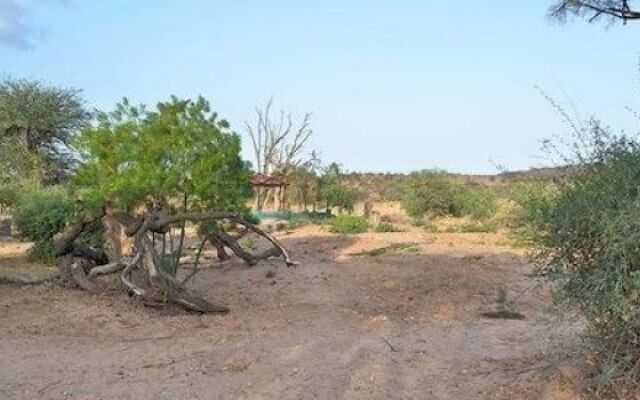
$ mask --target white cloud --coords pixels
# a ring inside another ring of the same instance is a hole
[[[27,26],[24,20],[26,9],[25,1],[21,0],[0,0],[0,44],[24,50],[33,47],[33,29]]]
[[[0,44],[22,50],[33,48],[36,42],[42,35],[42,31],[28,24],[28,14],[31,6],[34,0],[0,0]],[[65,3],[65,0],[39,0],[42,1],[55,1]]]

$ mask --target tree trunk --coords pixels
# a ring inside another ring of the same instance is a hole
[[[297,264],[291,260],[287,251],[276,239],[263,230],[232,212],[190,213],[183,213],[172,215],[160,212],[148,212],[143,218],[115,217],[110,221],[109,232],[127,232],[128,237],[133,241],[133,257],[129,259],[125,257],[109,260],[105,252],[76,245],[74,241],[88,223],[84,221],[68,226],[54,238],[54,243],[59,256],[60,273],[63,283],[89,291],[95,291],[104,288],[103,281],[95,278],[120,272],[120,281],[129,293],[139,298],[147,305],[160,306],[170,303],[178,305],[188,310],[205,313],[229,311],[227,307],[214,304],[185,286],[186,279],[182,282],[178,281],[172,273],[163,269],[163,259],[156,249],[151,235],[167,232],[172,224],[183,224],[187,221],[200,221],[226,219],[234,224],[243,226],[246,231],[252,231],[265,238],[272,244],[271,248],[259,254],[255,255],[242,248],[234,237],[221,230],[214,231],[209,238],[216,248],[221,259],[229,257],[224,248],[228,247],[238,256],[252,265],[263,259],[274,256],[282,256],[288,266]],[[122,247],[118,247],[119,240],[115,240],[112,253],[122,252]],[[194,265],[194,270],[189,278],[195,274],[198,265]],[[116,234],[107,236],[119,238]],[[120,225],[120,229],[116,229],[116,225]]]

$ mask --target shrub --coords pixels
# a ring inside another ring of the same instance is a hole
[[[487,189],[471,187],[455,182],[449,178],[445,172],[439,171],[423,171],[411,175],[407,181],[405,192],[402,202],[403,207],[409,216],[418,219],[428,216],[434,217],[441,216],[452,216],[456,217],[467,216],[478,219],[486,219],[495,215],[498,207],[495,195]]]
[[[510,237],[512,244],[520,247],[531,246],[535,241],[535,235],[538,233],[534,227],[536,221],[540,221],[544,215],[544,211],[548,202],[553,194],[553,185],[550,183],[531,182],[527,183],[519,183],[515,185],[510,189],[509,196],[514,203],[514,207],[511,211],[507,223],[510,229]]]
[[[640,143],[624,137],[608,137],[597,128],[587,152],[580,155],[574,173],[558,182],[557,190],[528,208],[528,227],[533,232],[532,239],[535,244],[538,274],[554,282],[555,299],[558,305],[579,311],[587,321],[586,337],[593,350],[591,355],[597,369],[596,382],[602,389],[613,381],[639,382],[640,376],[640,299],[640,187],[638,180],[640,173]]]
[[[259,216],[257,213],[250,212],[246,212],[242,214],[242,218],[251,223],[255,225],[259,225],[261,222],[260,214]]]
[[[426,215],[435,216],[450,215],[453,211],[451,207],[453,200],[453,184],[444,172],[438,171],[424,171],[411,174],[405,186],[405,192],[402,201],[402,205],[409,216],[415,219],[420,219]]]
[[[368,223],[366,219],[362,217],[358,216],[348,215],[338,215],[331,221],[330,226],[330,231],[336,233],[350,234],[354,234],[366,232],[368,227]]]
[[[39,261],[45,263],[50,264],[54,263],[55,259],[55,251],[53,241],[49,239],[50,240],[45,240],[34,242],[27,252],[27,259],[30,261]]]
[[[75,210],[73,201],[66,190],[61,187],[49,187],[44,189],[32,190],[22,193],[19,197],[19,201],[14,213],[14,221],[17,228],[23,238],[35,242],[28,254],[31,259],[49,262],[54,261],[54,255],[52,238],[57,233],[73,218]],[[99,220],[86,227],[77,240],[78,244],[96,247],[102,247],[104,243],[104,228]]]
[[[74,205],[68,194],[63,188],[57,187],[45,188],[47,189],[28,191],[19,196],[19,201],[14,213],[14,222],[21,236],[27,239],[35,242],[51,238],[64,227],[68,220],[73,216],[74,210]]]
[[[453,204],[454,216],[468,216],[480,220],[488,219],[496,215],[498,208],[497,200],[495,194],[488,189],[482,188],[469,187],[460,185],[454,191]]]
[[[356,190],[338,182],[332,182],[322,188],[322,197],[328,208],[337,207],[340,212],[345,211],[352,212],[356,201],[358,200],[358,193]]]

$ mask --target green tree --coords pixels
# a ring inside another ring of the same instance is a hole
[[[38,158],[38,163],[31,163],[34,169],[30,172],[43,182],[57,182],[68,174],[73,165],[73,158],[69,150],[69,145],[74,133],[88,121],[89,114],[84,108],[78,90],[47,86],[38,81],[6,79],[0,83],[0,152],[5,153],[16,150],[29,158]],[[3,159],[4,167],[16,158]],[[21,168],[10,166],[13,170]]]
[[[134,107],[125,100],[113,113],[97,113],[96,124],[81,131],[74,143],[74,148],[80,156],[81,164],[75,178],[75,184],[82,193],[83,199],[91,204],[99,205],[107,199],[122,210],[132,210],[144,204],[152,204],[158,208],[179,208],[183,211],[224,210],[243,210],[251,192],[248,183],[250,175],[249,164],[240,158],[241,141],[238,135],[229,130],[229,123],[210,111],[209,103],[202,98],[192,101],[173,98],[169,101],[158,104],[156,112],[147,112],[144,107]],[[176,205],[176,199],[180,199],[180,206]]]
[[[303,166],[297,167],[290,173],[289,183],[290,185],[288,190],[290,201],[295,204],[302,207],[307,212],[309,205],[315,206],[320,194],[320,179],[314,171],[306,165]]]
[[[352,212],[356,201],[358,200],[359,194],[355,189],[349,187],[343,183],[343,175],[341,166],[334,162],[327,166],[321,179],[321,185],[320,190],[321,200],[325,203],[327,210],[328,210],[336,206],[341,214],[343,211]]]
[[[229,129],[229,124],[210,110],[209,102],[201,98],[194,101],[171,98],[168,102],[159,103],[154,111],[148,111],[142,106],[134,107],[125,100],[111,113],[97,113],[95,123],[81,130],[73,144],[81,162],[72,185],[81,212],[76,223],[70,224],[53,239],[57,256],[66,256],[62,273],[83,288],[92,289],[80,271],[89,271],[88,276],[121,271],[120,279],[130,292],[150,303],[173,302],[191,310],[205,312],[226,311],[226,307],[215,306],[190,290],[175,276],[179,265],[186,220],[198,224],[203,237],[201,249],[208,240],[220,251],[227,247],[248,263],[254,263],[263,258],[282,255],[288,264],[292,263],[285,249],[272,237],[241,216],[251,193],[249,183],[250,173],[249,164],[240,158],[240,137]],[[120,224],[127,235],[133,237],[134,256],[132,260],[117,260],[103,267],[85,251],[79,259],[75,240],[90,222],[105,215]],[[273,248],[258,255],[249,254],[228,231],[238,226],[263,236],[273,244]],[[163,234],[176,225],[182,228],[176,252],[166,255],[164,243],[160,250],[153,240],[156,234]],[[75,266],[84,265],[81,270]]]

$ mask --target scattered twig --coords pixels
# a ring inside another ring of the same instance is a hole
[[[399,352],[399,350],[392,345],[389,340],[388,340],[383,337],[381,337],[381,340],[388,345],[389,348],[391,352]]]

